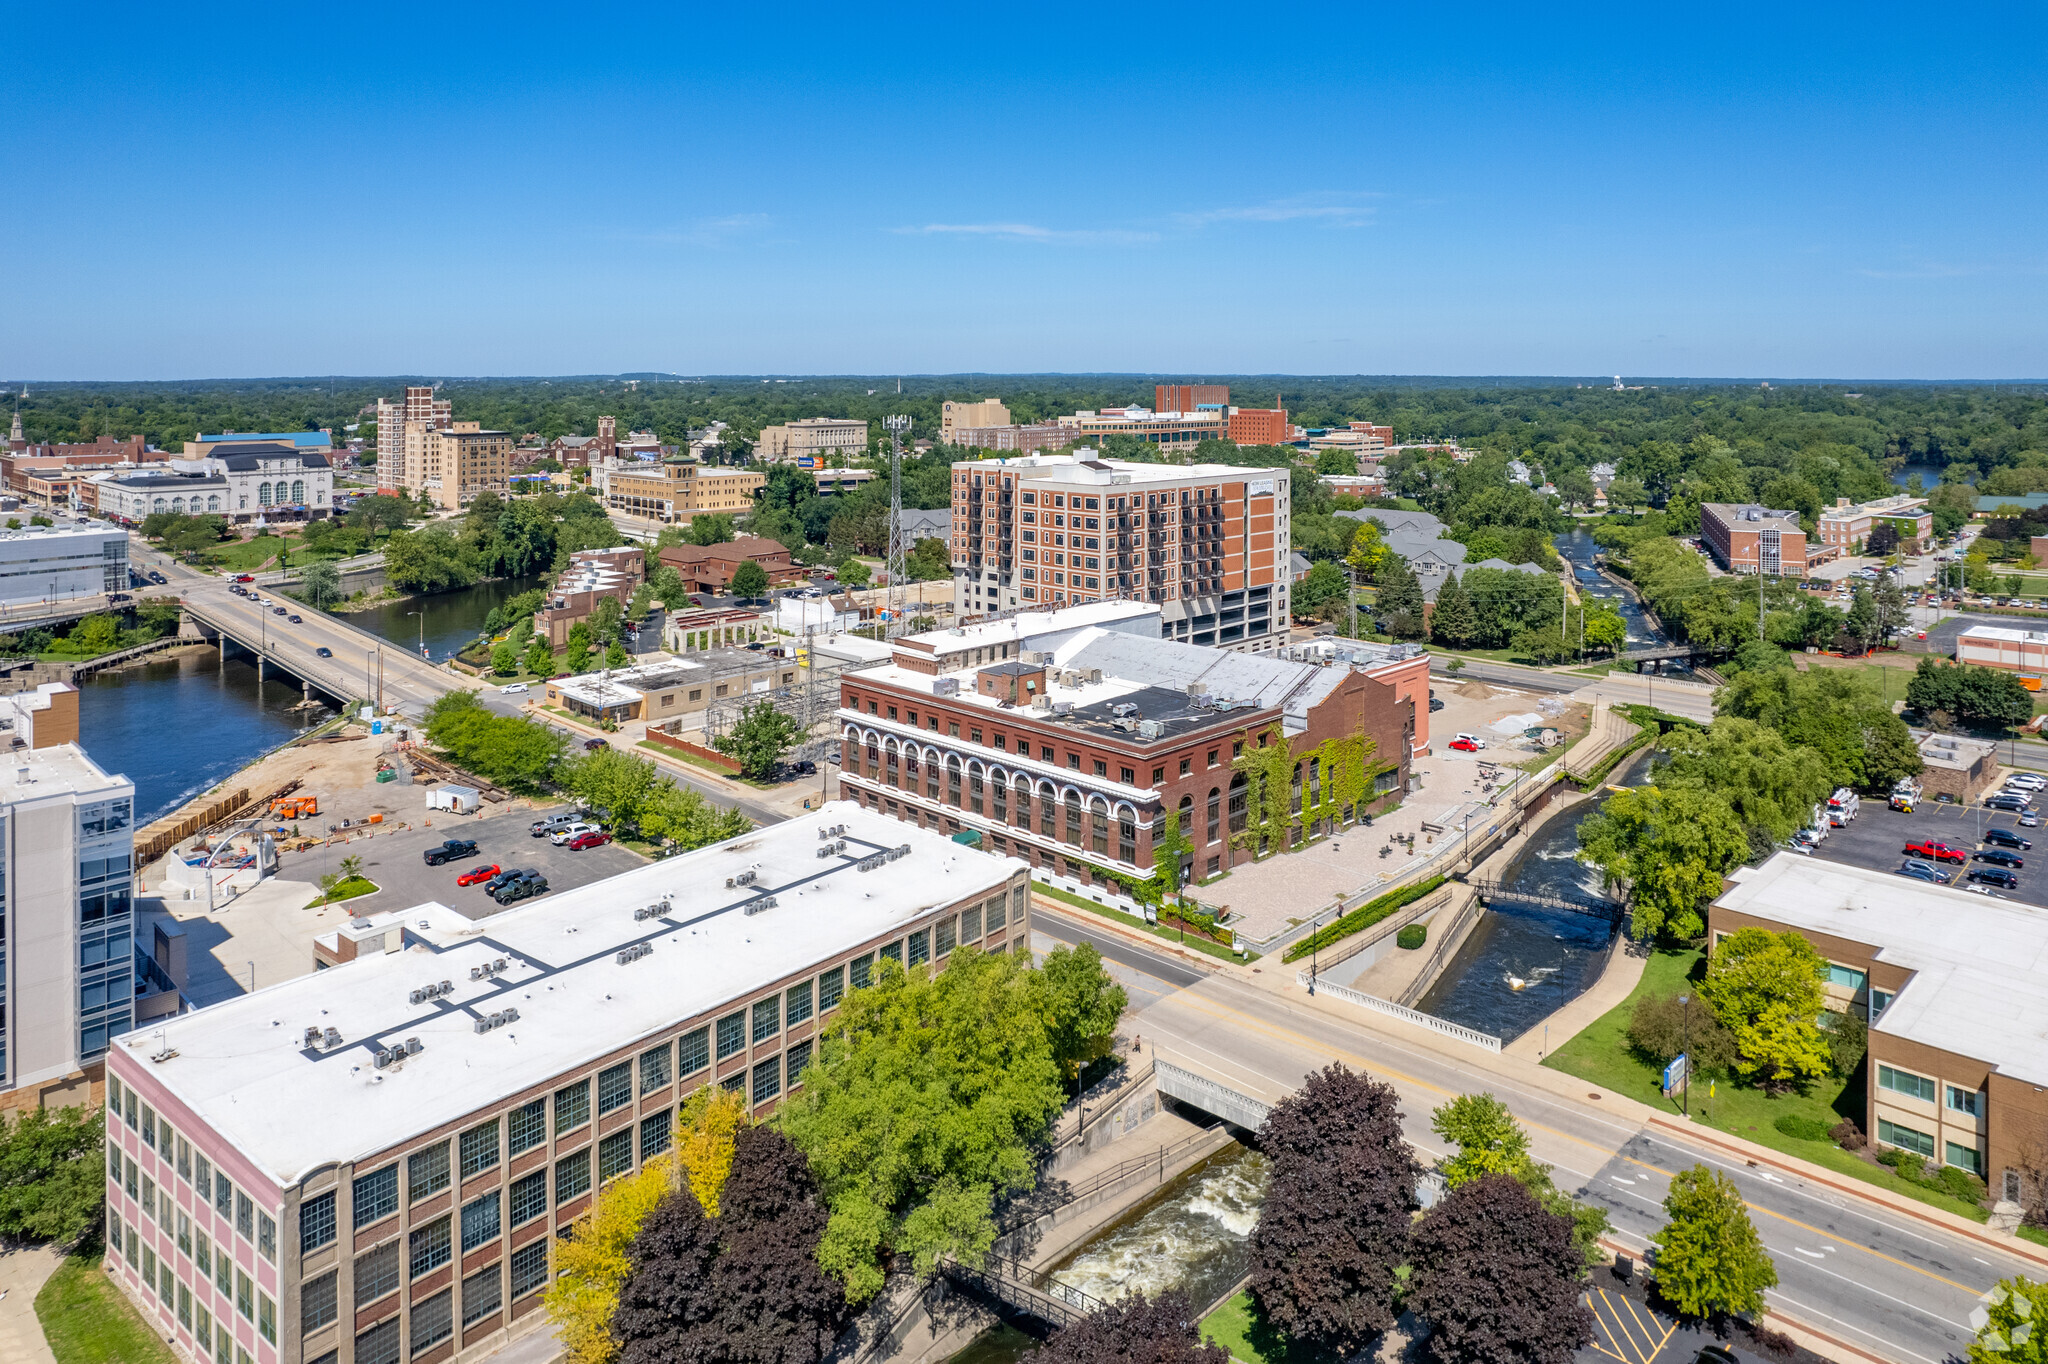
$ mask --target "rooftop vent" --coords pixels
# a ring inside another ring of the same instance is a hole
[[[821,845],[817,851],[817,857],[823,859],[843,853],[846,847],[846,842],[843,838],[834,842]]]
[[[755,871],[749,870],[727,878],[726,883],[726,888],[732,888],[748,886],[753,884],[757,878]]]
[[[836,838],[845,834],[847,827],[844,823],[830,826],[820,826],[818,830],[818,837],[822,840]]]
[[[453,984],[446,979],[435,984],[431,984],[409,991],[409,1004],[418,1005],[452,993]]]
[[[744,908],[744,915],[751,916],[779,906],[778,897],[774,895],[767,895],[747,903]]]
[[[519,1016],[517,1008],[506,1009],[474,1018],[473,1027],[475,1033],[480,1034],[517,1021]]]
[[[666,897],[662,901],[634,910],[634,918],[637,923],[664,916],[671,911],[671,903]]]
[[[472,981],[487,979],[507,970],[507,961],[503,958],[498,958],[493,961],[487,962],[471,969],[470,976]]]
[[[651,954],[653,950],[652,944],[642,942],[617,952],[616,963],[622,966],[629,964]]]

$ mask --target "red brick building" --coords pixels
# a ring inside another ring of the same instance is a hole
[[[1154,411],[1162,413],[1176,412],[1191,413],[1205,406],[1227,407],[1229,403],[1229,387],[1224,385],[1190,385],[1161,384],[1155,386]]]
[[[760,565],[767,573],[772,588],[802,581],[806,574],[794,564],[788,549],[772,539],[750,537],[708,546],[683,544],[664,547],[659,554],[663,565],[675,568],[682,577],[687,591],[724,594],[729,590],[733,574],[741,563],[751,561]]]
[[[1227,438],[1238,445],[1275,445],[1289,443],[1301,437],[1300,429],[1292,426],[1286,409],[1277,407],[1273,409],[1233,408],[1228,413]]]
[[[1702,542],[1724,569],[1732,573],[1804,576],[1809,564],[1806,536],[1795,512],[1774,510],[1753,504],[1702,503],[1700,509]]]
[[[576,551],[533,620],[536,632],[547,636],[551,647],[557,650],[567,647],[569,633],[575,624],[589,617],[603,600],[614,599],[627,605],[644,580],[644,553],[638,546]]]

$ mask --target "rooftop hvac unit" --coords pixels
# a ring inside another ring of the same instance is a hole
[[[1072,714],[1074,708],[1074,703],[1070,701],[1054,701],[1052,708],[1055,714],[1064,715]]]
[[[818,836],[820,840],[832,839],[844,834],[846,830],[844,823],[827,827],[821,825],[818,830]]]
[[[1119,703],[1111,707],[1111,715],[1120,718],[1137,715],[1138,707],[1131,703]]]
[[[622,966],[629,964],[651,954],[653,949],[651,944],[643,942],[633,945],[616,953],[616,963]]]
[[[1100,683],[1102,680],[1102,670],[1099,668],[1091,668],[1086,671],[1086,680],[1091,683]]]
[[[668,913],[671,907],[669,900],[665,899],[660,902],[648,905],[635,910],[634,915],[635,922],[641,922],[651,919],[660,917]]]
[[[405,1055],[415,1055],[423,1051],[423,1045],[417,1036],[407,1037],[404,1047]]]
[[[957,696],[959,692],[959,679],[954,677],[940,677],[934,679],[932,685],[932,694],[936,696]]]
[[[744,915],[751,916],[779,906],[778,896],[768,895],[747,903],[744,909]]]
[[[756,879],[756,874],[752,869],[727,878],[726,883],[726,888],[733,888],[747,886],[753,884]]]
[[[1137,732],[1140,737],[1146,739],[1155,739],[1161,736],[1162,726],[1158,720],[1140,720],[1137,725]]]
[[[1031,705],[1034,710],[1045,711],[1050,710],[1053,704],[1050,695],[1040,694],[1032,698]]]
[[[340,1046],[343,1040],[342,1036],[336,1027],[328,1027],[325,1031],[322,1041],[324,1049],[331,1050]]]

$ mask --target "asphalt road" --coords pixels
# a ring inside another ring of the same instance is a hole
[[[1166,987],[1161,994],[1198,984],[1212,973],[1186,964],[1167,954],[1150,952],[1135,946],[1122,936],[1096,929],[1048,904],[1043,898],[1034,898],[1032,912],[1035,929],[1068,944],[1089,943],[1104,957]]]
[[[358,698],[376,689],[381,665],[383,700],[417,719],[438,696],[461,685],[459,679],[405,649],[347,624],[344,620],[265,593],[264,597],[288,608],[284,616],[250,598],[232,593],[225,579],[193,579],[178,584],[185,603],[232,631],[237,640],[259,649],[293,676],[314,681],[324,692]],[[333,656],[321,659],[316,651],[325,646]],[[291,612],[301,615],[299,624],[289,622]]]

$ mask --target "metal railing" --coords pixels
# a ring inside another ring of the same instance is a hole
[[[1411,1007],[1422,995],[1444,965],[1448,955],[1460,942],[1460,935],[1471,919],[1484,908],[1475,896],[1466,901],[1439,934],[1434,935],[1437,941],[1425,964],[1395,1002],[1404,1008]]]
[[[1317,981],[1318,993],[1326,994],[1374,1011],[1420,1026],[1495,1053],[1501,1052],[1503,1044],[1499,1037],[1457,1024],[1357,990],[1325,981]],[[1308,983],[1308,973],[1302,972],[1297,974],[1297,981],[1305,987]]]
[[[1029,1209],[1027,1214],[1005,1222],[999,1227],[999,1234],[1008,1234],[1034,1221],[1143,1175],[1151,1175],[1163,1184],[1165,1168],[1188,1150],[1204,1142],[1214,1140],[1215,1129],[1205,1129],[1167,1145],[1156,1147],[1154,1153],[1129,1158],[1093,1176],[1079,1186],[1068,1186],[1058,1201]]]

